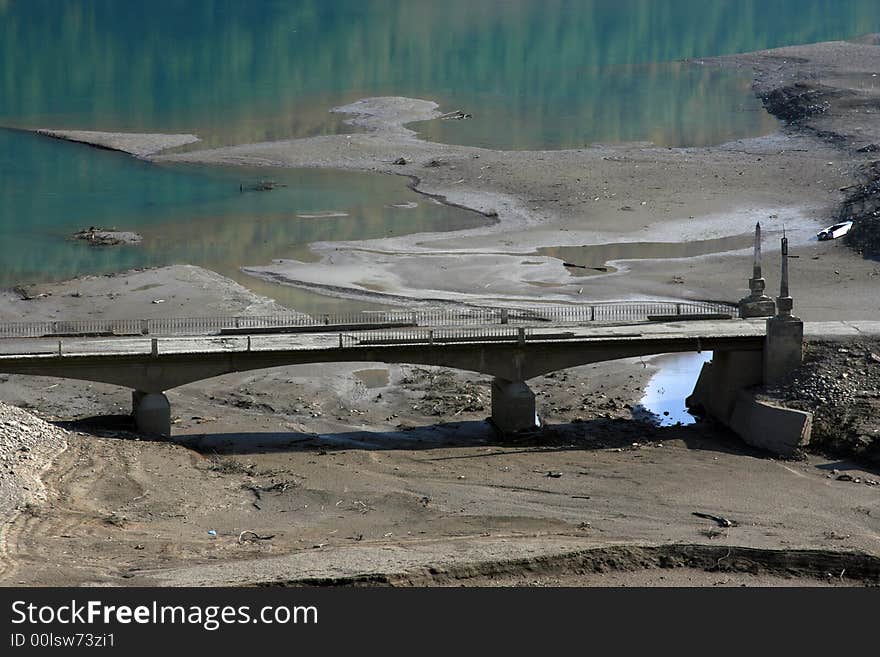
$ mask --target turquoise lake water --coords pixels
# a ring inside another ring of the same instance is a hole
[[[749,92],[749,78],[714,69],[680,64],[678,60],[880,32],[880,4],[874,0],[444,0],[251,0],[128,0],[0,0],[0,126],[197,133],[208,146],[329,133],[345,129],[328,108],[369,95],[404,95],[435,99],[447,110],[462,109],[473,114],[472,121],[434,121],[416,126],[427,139],[500,148],[560,148],[599,142],[650,140],[663,145],[702,145],[773,131],[777,125]],[[436,205],[411,193],[400,179],[332,172],[271,172],[153,166],[119,155],[6,130],[0,134],[0,285],[172,262],[192,262],[226,272],[286,255],[302,257],[310,240],[356,238],[475,225],[479,217]],[[148,237],[144,247],[102,250],[69,241],[69,234],[92,224],[136,230]],[[240,194],[238,184],[267,176],[288,185],[269,193]],[[348,216],[317,220],[296,215],[341,211]],[[416,210],[387,207],[399,202],[418,202]]]

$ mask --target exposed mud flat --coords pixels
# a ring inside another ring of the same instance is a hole
[[[168,150],[200,141],[196,135],[188,134],[128,133],[73,130],[36,129],[36,133],[47,137],[84,144],[98,148],[123,152],[134,156],[144,158]]]
[[[106,229],[91,227],[79,231],[72,236],[73,239],[81,240],[86,242],[92,246],[107,246],[136,245],[142,243],[143,238],[140,234],[129,231],[121,231],[114,229]]]
[[[42,321],[62,318],[68,320],[101,319],[146,319],[165,317],[229,316],[238,313],[259,315],[288,314],[296,312],[281,306],[269,298],[257,295],[231,280],[211,271],[188,265],[177,265],[156,269],[136,270],[115,274],[88,276],[61,282],[21,286],[12,290],[0,290],[0,321]]]
[[[865,320],[880,310],[869,288],[878,266],[836,245],[815,243],[815,231],[835,221],[842,210],[858,207],[865,218],[877,210],[855,197],[871,185],[865,174],[872,144],[879,142],[873,71],[880,70],[880,48],[869,39],[859,43],[825,43],[694,62],[690,65],[748,68],[756,73],[755,91],[783,123],[776,134],[704,148],[660,148],[640,143],[556,151],[500,151],[423,141],[407,124],[442,118],[442,110],[432,101],[397,97],[371,98],[333,109],[361,132],[151,156],[153,160],[267,167],[318,167],[380,172],[408,176],[416,190],[435,200],[472,209],[490,219],[485,226],[450,234],[413,235],[362,242],[317,243],[311,246],[314,263],[290,259],[247,266],[244,271],[274,284],[292,285],[328,295],[373,302],[405,305],[426,298],[455,302],[520,304],[546,300],[558,303],[645,297],[735,300],[743,295],[750,270],[749,253],[724,241],[746,235],[759,220],[764,227],[768,284],[774,286],[778,239],[784,227],[800,260],[793,269],[793,283],[800,314],[808,319],[829,319],[840,313]],[[539,273],[518,254],[569,247],[599,248],[604,244],[667,243],[671,246],[719,240],[700,256],[672,262],[628,255],[602,272],[565,268],[562,259],[546,255]]]
[[[802,133],[811,133],[821,140],[849,154],[858,165],[853,182],[839,190],[844,194],[837,217],[842,220],[855,219],[856,225],[844,241],[857,251],[875,259],[880,255],[880,171],[877,160],[880,149],[880,126],[877,109],[880,98],[880,75],[878,65],[878,35],[869,35],[853,42],[835,42],[791,47],[702,61],[720,65],[752,68],[756,74],[754,88],[769,112],[786,122],[789,127]]]
[[[335,295],[378,299],[376,291],[359,287],[355,270],[385,281],[380,289],[390,304],[418,298],[421,291],[433,298],[473,302],[487,299],[517,303],[538,299],[559,302],[649,296],[735,300],[736,272],[748,277],[748,254],[721,241],[700,256],[680,263],[624,258],[604,275],[573,276],[560,259],[547,257],[539,279],[517,255],[570,247],[598,248],[607,243],[668,242],[671,249],[689,242],[730,239],[746,234],[759,219],[768,237],[765,245],[771,272],[777,238],[784,226],[795,247],[793,252],[811,256],[794,272],[802,314],[810,320],[832,316],[823,301],[831,288],[846,292],[836,295],[837,312],[876,312],[861,285],[877,268],[853,255],[815,242],[815,231],[835,220],[861,177],[873,143],[880,140],[877,116],[869,110],[874,102],[873,71],[880,69],[880,47],[865,43],[826,43],[695,62],[691,64],[749,68],[756,74],[755,91],[785,126],[777,134],[705,148],[660,149],[648,144],[628,144],[559,151],[506,152],[426,142],[403,126],[417,114],[427,120],[440,114],[431,102],[399,98],[369,99],[341,108],[365,133],[249,145],[164,156],[163,160],[240,164],[352,168],[413,176],[415,189],[497,218],[497,224],[453,235],[416,236],[357,243],[313,244],[319,262],[284,261],[245,269],[254,275]],[[434,275],[432,285],[410,284],[418,270]],[[488,282],[478,291],[471,284],[475,276]]]

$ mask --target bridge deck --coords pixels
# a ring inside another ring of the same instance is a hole
[[[175,337],[152,338],[148,336],[104,338],[9,338],[0,340],[0,372],[52,376],[110,383],[148,392],[160,392],[193,382],[229,373],[311,363],[342,362],[376,362],[443,366],[486,374],[507,381],[524,381],[549,372],[606,360],[688,351],[759,351],[765,346],[766,322],[762,320],[707,320],[694,322],[644,323],[613,326],[562,324],[521,327],[502,326],[386,329],[371,331]],[[806,324],[806,337],[837,337],[880,336],[880,322]]]
[[[496,326],[453,328],[433,332],[428,329],[412,329],[280,334],[163,337],[156,339],[159,352],[164,355],[259,351],[303,351],[338,349],[343,337],[343,347],[349,348],[363,346],[392,347],[410,344],[457,342],[504,343],[519,340],[519,331],[515,328],[503,329]],[[580,342],[698,340],[710,344],[732,339],[764,336],[766,332],[765,321],[760,319],[687,322],[645,323],[611,326],[558,324],[524,329],[525,343],[555,341]],[[148,336],[133,337],[67,338],[9,338],[0,340],[0,362],[25,358],[58,357],[60,343],[62,356],[138,356],[152,353],[153,339]],[[880,321],[857,321],[805,322],[805,338],[880,337]]]
[[[501,329],[497,326],[453,328],[437,331],[426,329],[411,329],[309,333],[171,337],[154,338],[160,355],[186,354],[190,355],[233,352],[249,352],[313,351],[339,349],[341,335],[343,348],[354,348],[366,346],[373,348],[391,348],[415,344],[440,346],[444,343],[508,343],[523,340],[527,344],[550,341],[576,343],[641,342],[679,340],[705,343],[705,350],[722,341],[763,337],[766,333],[765,323],[760,320],[725,320],[692,322],[648,323],[613,326],[581,326],[564,324],[525,328],[521,334],[518,328]],[[58,356],[60,343],[62,356],[118,357],[152,355],[153,337],[133,337],[0,339],[0,362]],[[834,323],[833,330],[842,334],[848,331],[847,327]]]

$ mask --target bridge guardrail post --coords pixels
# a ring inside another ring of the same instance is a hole
[[[62,341],[60,338],[58,341],[58,349],[57,354],[59,358],[62,357]]]
[[[524,344],[526,340],[525,328],[523,327],[518,327],[517,331],[518,339],[519,344]]]
[[[149,321],[145,319],[141,319],[143,320],[140,320],[140,326],[141,334],[144,335],[148,335],[150,332],[149,325]]]
[[[151,355],[155,357],[159,356],[158,355],[158,339],[156,338],[152,338],[151,341]]]

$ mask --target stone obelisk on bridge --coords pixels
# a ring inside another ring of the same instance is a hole
[[[803,347],[804,325],[801,319],[793,315],[793,300],[790,294],[789,283],[789,267],[788,238],[783,236],[781,242],[781,269],[780,292],[776,302],[777,310],[776,315],[767,319],[767,334],[764,352],[764,385],[774,385],[780,382],[789,374],[801,366],[803,359]]]
[[[749,281],[750,294],[739,301],[740,318],[766,317],[772,317],[776,311],[776,307],[772,298],[765,294],[766,284],[762,274],[761,229],[760,223],[756,223],[755,234],[753,268],[753,274]]]

